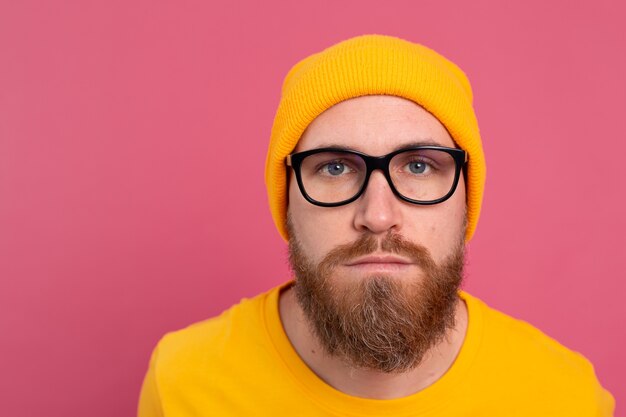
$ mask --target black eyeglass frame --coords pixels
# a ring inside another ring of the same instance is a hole
[[[306,200],[312,204],[324,207],[335,207],[348,204],[358,199],[363,193],[367,187],[371,173],[377,169],[382,171],[393,193],[402,200],[413,204],[422,205],[432,205],[440,203],[450,198],[456,190],[460,176],[461,171],[468,160],[468,153],[461,149],[430,145],[402,148],[386,155],[377,157],[368,155],[364,153],[348,149],[337,147],[329,147],[314,149],[288,155],[285,159],[285,164],[294,170],[299,189]],[[439,199],[426,201],[414,200],[404,196],[397,190],[393,183],[389,170],[389,165],[392,158],[397,155],[409,151],[418,151],[420,150],[436,150],[445,152],[452,156],[455,162],[455,174],[453,183],[449,192]],[[326,203],[318,201],[309,196],[304,187],[301,175],[301,163],[307,156],[323,152],[342,152],[359,156],[364,160],[366,167],[366,172],[362,187],[353,197],[339,202],[331,203]]]

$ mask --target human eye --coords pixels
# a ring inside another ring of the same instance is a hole
[[[358,155],[346,152],[336,151],[326,151],[312,154],[306,157],[302,163],[301,168],[302,175],[310,179],[331,180],[346,179],[361,175],[364,171],[365,166]]]
[[[319,165],[317,172],[322,175],[334,177],[337,177],[348,174],[354,171],[349,164],[342,160],[333,160],[331,161],[325,162]]]
[[[421,157],[414,157],[405,162],[403,169],[406,173],[409,173],[414,175],[425,176],[430,174],[437,169],[435,163],[427,158]]]

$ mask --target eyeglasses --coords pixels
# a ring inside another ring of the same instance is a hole
[[[338,148],[320,148],[292,154],[286,157],[285,163],[294,170],[300,191],[306,200],[317,206],[332,207],[348,204],[361,196],[366,189],[371,173],[378,169],[382,171],[393,193],[402,200],[413,204],[428,205],[440,203],[450,198],[457,186],[461,170],[467,161],[467,153],[460,149],[437,146],[417,146],[398,150],[383,156],[375,157],[360,152]]]

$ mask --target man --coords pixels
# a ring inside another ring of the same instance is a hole
[[[139,416],[358,416],[391,415],[414,416],[611,416],[615,405],[612,396],[598,383],[592,366],[583,356],[566,348],[528,324],[494,310],[461,289],[464,246],[473,236],[479,215],[485,176],[485,162],[468,79],[457,66],[428,48],[393,37],[368,34],[342,42],[296,63],[285,79],[267,156],[266,179],[271,211],[279,231],[289,244],[290,261],[296,279],[249,300],[244,300],[217,317],[164,336],[153,353],[139,403]]]

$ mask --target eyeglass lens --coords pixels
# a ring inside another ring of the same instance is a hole
[[[397,154],[389,161],[389,171],[392,183],[398,192],[405,197],[414,200],[426,202],[440,199],[449,193],[454,183],[456,167],[454,158],[448,152],[432,149],[420,149],[418,150],[409,150]],[[335,203],[347,200],[355,196],[360,190],[364,184],[367,171],[366,163],[359,155],[347,152],[337,151],[309,154],[301,163],[301,176],[303,187],[311,198],[322,203]]]

